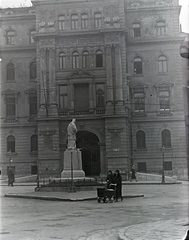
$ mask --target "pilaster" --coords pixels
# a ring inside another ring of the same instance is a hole
[[[121,52],[121,46],[118,44],[116,44],[115,47],[115,99],[116,103],[115,107],[116,111],[116,114],[125,113],[123,101],[123,91],[122,74],[122,69]]]
[[[114,101],[113,96],[113,74],[112,53],[112,47],[111,45],[107,45],[106,48],[106,90],[107,94],[106,99],[106,114],[112,114],[114,113],[114,109],[113,102]]]

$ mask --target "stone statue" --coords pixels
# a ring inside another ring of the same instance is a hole
[[[77,128],[75,123],[76,121],[76,119],[72,119],[72,122],[70,122],[67,128],[68,138],[67,150],[68,149],[76,149],[76,138]]]

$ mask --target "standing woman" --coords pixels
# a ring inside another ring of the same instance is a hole
[[[116,184],[116,189],[115,200],[118,201],[118,198],[121,198],[121,202],[123,200],[122,193],[122,178],[120,173],[119,170],[116,170],[115,172],[115,176],[114,181],[117,185]]]
[[[131,175],[130,182],[132,182],[132,179],[135,179],[137,183],[137,179],[135,167],[133,164],[131,171]]]
[[[107,173],[107,178],[106,179],[107,185],[107,189],[111,188],[110,187],[110,184],[114,183],[113,182],[113,175],[111,170],[110,169]]]

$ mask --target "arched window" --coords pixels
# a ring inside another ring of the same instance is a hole
[[[73,69],[75,69],[79,67],[79,56],[78,52],[73,52],[72,57],[72,65]]]
[[[134,23],[133,25],[132,23],[133,33],[133,37],[140,37],[141,35],[141,28],[139,23]]]
[[[59,69],[65,69],[65,68],[66,54],[63,52],[59,54]]]
[[[162,147],[167,148],[171,148],[171,134],[169,130],[166,129],[162,131]]]
[[[37,77],[37,67],[36,62],[32,62],[30,65],[30,80],[35,80]]]
[[[82,55],[82,64],[83,68],[88,68],[89,66],[89,52],[88,51],[84,51]]]
[[[7,72],[7,79],[8,81],[15,80],[15,68],[13,63],[9,63],[6,68]]]
[[[30,150],[32,151],[30,152],[37,152],[38,150],[38,137],[35,133],[35,135],[32,135],[30,140],[32,140],[30,142],[31,146]]]
[[[6,43],[7,45],[11,45],[15,43],[14,42],[15,32],[12,30],[10,30],[6,32]]]
[[[11,135],[7,137],[7,152],[9,152],[14,153],[15,151],[15,137],[12,135]]]
[[[96,67],[103,67],[103,55],[101,50],[97,50],[96,53]]]
[[[137,149],[146,149],[146,145],[145,132],[140,130],[140,131],[137,132],[136,135]]]
[[[140,57],[136,57],[134,60],[134,74],[142,74],[143,73],[142,60]]]
[[[158,65],[159,73],[164,73],[168,72],[167,59],[166,57],[162,55],[162,57],[161,55],[158,59]]]

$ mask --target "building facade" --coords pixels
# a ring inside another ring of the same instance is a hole
[[[188,158],[186,140],[186,131],[184,101],[184,93],[185,79],[182,73],[182,66],[179,51],[181,38],[179,20],[180,7],[177,0],[168,1],[130,0],[86,0],[77,1],[56,0],[32,0],[33,6],[27,8],[1,9],[1,76],[1,165],[2,173],[6,174],[7,169],[11,164],[15,169],[15,174],[21,176],[39,173],[40,178],[59,177],[63,169],[63,153],[66,149],[67,133],[67,126],[72,118],[76,118],[78,130],[77,137],[77,147],[82,149],[83,169],[87,176],[101,176],[106,175],[107,169],[120,169],[123,174],[129,172],[131,164],[135,164],[137,171],[152,173],[161,173],[164,167],[166,175],[176,175],[180,178],[187,178],[187,166]]]

